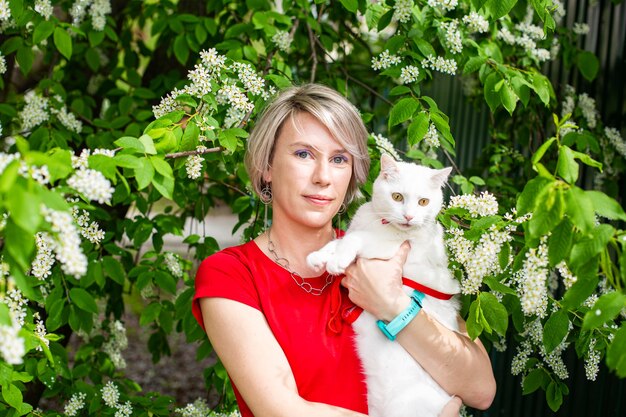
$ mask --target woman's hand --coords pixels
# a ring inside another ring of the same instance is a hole
[[[378,319],[390,321],[406,308],[410,302],[410,297],[403,291],[402,282],[403,267],[410,249],[409,242],[404,242],[394,256],[389,260],[357,258],[356,262],[347,268],[341,284],[349,290],[349,297],[352,302],[370,313]]]

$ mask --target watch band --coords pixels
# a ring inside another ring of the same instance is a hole
[[[389,340],[394,341],[398,333],[412,321],[422,308],[422,302],[425,296],[425,294],[415,289],[411,295],[411,304],[390,322],[386,323],[381,320],[377,320],[377,325],[382,332]]]

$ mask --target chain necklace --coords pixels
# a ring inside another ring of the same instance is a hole
[[[271,226],[268,230],[268,250],[274,258],[274,262],[288,272],[295,283],[305,292],[315,296],[320,296],[323,292],[334,280],[334,276],[329,274],[326,271],[326,279],[324,285],[320,288],[313,287],[313,286],[297,273],[291,270],[288,259],[285,258],[278,255],[275,244],[271,239]]]

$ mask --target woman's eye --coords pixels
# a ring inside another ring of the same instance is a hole
[[[392,193],[392,199],[395,201],[399,202],[403,201],[403,195],[399,193]]]
[[[305,150],[301,150],[303,151],[299,151],[295,152],[295,155],[300,158],[303,159],[305,159],[309,156],[309,152]]]
[[[348,161],[346,157],[342,156],[336,156],[334,157],[333,158],[333,162],[337,164],[340,164],[345,163]]]
[[[418,202],[419,205],[421,206],[425,206],[429,204],[429,199],[425,198],[421,198]]]

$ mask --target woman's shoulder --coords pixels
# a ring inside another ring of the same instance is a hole
[[[198,272],[210,270],[228,270],[232,271],[233,268],[240,268],[249,269],[252,263],[258,262],[260,250],[254,241],[250,241],[240,245],[225,248],[205,258],[201,263]]]

